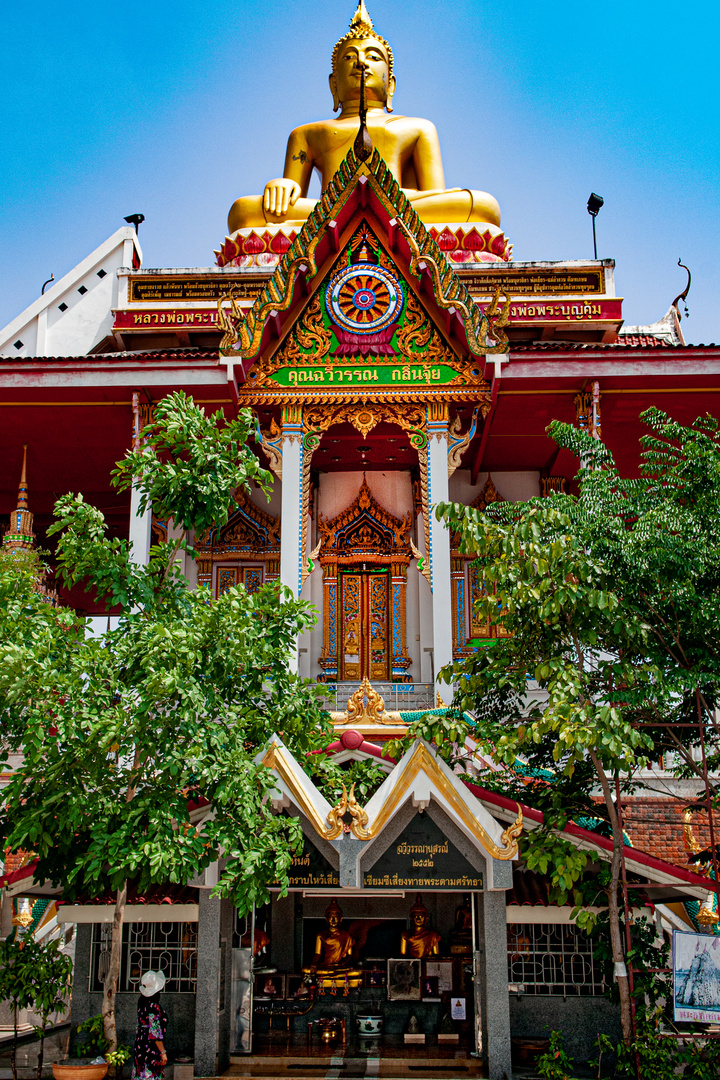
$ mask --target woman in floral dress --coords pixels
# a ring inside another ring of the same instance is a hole
[[[168,1022],[168,1015],[159,1003],[159,996],[165,984],[164,972],[147,971],[142,977],[139,988],[141,996],[138,1003],[137,1022],[133,1056],[132,1080],[163,1080],[164,1070],[167,1063],[167,1055],[164,1045]]]

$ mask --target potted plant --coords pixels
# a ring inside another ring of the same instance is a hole
[[[121,1077],[124,1064],[129,1059],[131,1052],[127,1045],[120,1045],[115,1052],[107,1052],[108,1043],[105,1037],[102,1014],[98,1014],[87,1019],[78,1025],[77,1032],[81,1037],[79,1041],[76,1036],[73,1046],[75,1056],[64,1062],[53,1064],[53,1072],[55,1080],[103,1080],[111,1066],[116,1069],[116,1079]],[[85,1059],[94,1055],[105,1060],[87,1062]]]

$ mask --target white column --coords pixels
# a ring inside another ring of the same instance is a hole
[[[447,437],[442,433],[439,439],[435,432],[429,431],[428,436],[428,499],[430,506],[430,558],[433,620],[433,656],[436,693],[440,693],[445,701],[450,695],[449,685],[438,683],[438,674],[441,668],[453,660],[451,585],[450,533],[446,525],[436,520],[433,508],[434,504],[448,501],[449,495],[447,448]]]
[[[301,573],[302,483],[302,457],[301,434],[293,432],[291,437],[286,436],[284,425],[282,445],[282,485],[280,579],[282,584],[291,590],[295,598],[299,598]],[[298,671],[298,654],[296,648],[290,662],[291,671]]]
[[[131,490],[131,500],[129,538],[131,546],[130,559],[138,565],[147,565],[149,560],[149,551],[151,543],[152,510],[149,506],[143,515],[139,514],[140,491],[134,483]]]

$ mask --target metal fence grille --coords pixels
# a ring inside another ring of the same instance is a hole
[[[373,682],[373,687],[384,699],[386,711],[418,711],[435,708],[434,683],[407,683]],[[359,688],[360,682],[339,682],[325,685],[325,698],[323,705],[327,710],[340,712],[346,709],[348,700]]]
[[[513,923],[507,925],[508,977],[511,990],[530,995],[585,996],[602,995],[606,988],[601,968],[593,956],[593,942],[573,924],[529,924]]]
[[[121,969],[118,992],[137,993],[141,977],[147,970],[162,970],[166,977],[165,993],[195,993],[197,978],[197,922],[163,922],[159,923],[130,923],[123,926]],[[89,990],[103,990],[103,982],[109,966],[112,928],[112,923],[93,924]]]

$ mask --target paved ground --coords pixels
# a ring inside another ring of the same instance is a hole
[[[67,1057],[70,1029],[69,1024],[55,1030],[45,1040],[43,1078],[52,1076],[51,1063]],[[39,1040],[25,1036],[19,1043],[17,1053],[18,1077],[22,1080],[34,1080],[37,1074],[37,1064],[39,1048]],[[0,1043],[0,1080],[9,1080],[11,1076],[11,1046],[12,1036],[4,1033]]]

